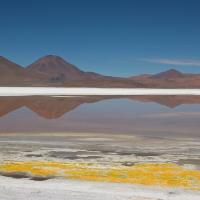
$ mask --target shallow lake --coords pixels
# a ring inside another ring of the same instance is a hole
[[[140,96],[118,97],[107,97],[103,96],[91,97],[86,96],[68,97],[48,97],[35,96],[31,97],[0,97],[0,133],[44,133],[75,132],[96,133],[131,134],[161,137],[200,137],[200,133],[199,129],[200,119],[200,98],[193,96]]]

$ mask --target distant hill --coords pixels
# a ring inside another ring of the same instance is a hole
[[[152,76],[152,78],[165,79],[170,79],[183,78],[184,76],[184,74],[174,69],[170,69],[170,70],[156,74]]]
[[[13,62],[12,62],[5,58],[1,56],[0,57],[0,84],[9,84],[7,85],[19,83],[24,81],[27,77],[25,72],[22,67]]]
[[[44,86],[51,87],[49,86],[66,87],[111,87],[134,88],[200,88],[200,74],[186,74],[173,69],[153,75],[149,74],[140,75],[127,78],[106,76],[92,72],[86,72],[81,70],[77,67],[64,60],[64,59],[58,56],[52,55],[48,55],[39,59],[30,65],[24,68],[3,57],[0,57],[0,86]]]
[[[172,69],[152,75],[150,74],[146,74],[146,75],[130,77],[130,79],[142,84],[146,87],[149,88],[200,88],[200,74],[189,74],[180,72],[174,69]]]
[[[26,70],[30,75],[36,79],[40,80],[42,79],[46,81],[53,82],[58,82],[73,81],[85,79],[91,79],[104,77],[98,74],[87,72],[85,72],[81,70],[75,66],[69,63],[60,57],[52,55],[48,55],[41,58],[32,64],[27,67]]]

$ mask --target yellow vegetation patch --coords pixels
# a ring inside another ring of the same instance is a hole
[[[13,173],[26,173],[32,176],[57,176],[72,179],[84,180],[99,181],[115,182],[122,183],[139,184],[148,185],[157,185],[167,187],[181,187],[187,189],[200,190],[200,170],[194,170],[186,169],[182,167],[175,164],[166,163],[164,164],[150,164],[152,163],[138,164],[130,167],[124,166],[117,166],[103,167],[96,164],[82,163],[68,162],[70,163],[52,162],[47,162],[33,161],[31,162],[16,162],[6,163],[0,164],[0,172]]]

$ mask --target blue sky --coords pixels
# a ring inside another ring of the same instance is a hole
[[[156,73],[170,68],[174,68],[184,72],[200,73],[200,1],[196,0],[109,0],[19,0],[15,1],[11,0],[0,0],[0,55],[4,56],[24,66],[29,64],[44,55],[51,54],[59,55],[84,70],[91,71],[95,71],[104,74],[119,76],[126,76],[144,73]]]

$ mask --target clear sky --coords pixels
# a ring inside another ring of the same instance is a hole
[[[59,55],[84,70],[97,72],[110,75],[123,76],[145,73],[153,73],[162,71],[170,68],[174,68],[184,72],[200,72],[200,0],[15,0],[0,0],[0,55],[4,56],[24,66],[29,64],[44,55],[51,54]]]

